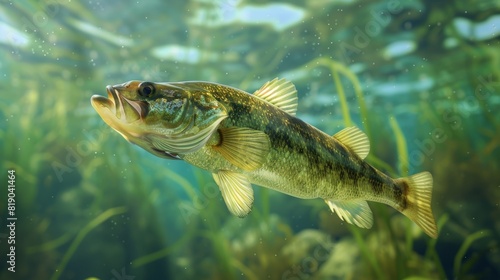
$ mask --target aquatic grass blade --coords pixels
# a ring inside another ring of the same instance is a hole
[[[402,131],[396,119],[392,116],[390,118],[390,124],[393,131],[395,135],[396,140],[397,152],[399,156],[398,158],[399,160],[399,170],[404,177],[408,176],[409,168],[408,152],[406,140]]]
[[[438,239],[431,238],[428,242],[427,249],[425,255],[425,259],[431,260],[432,261],[433,260],[439,272],[440,278],[443,279],[447,278],[444,268],[438,254],[436,250],[436,246]],[[446,223],[449,219],[449,215],[448,214],[444,214],[439,218],[437,222],[438,232],[442,232],[441,231]]]
[[[363,255],[363,256],[368,262],[372,268],[375,273],[376,277],[376,279],[385,279],[384,275],[382,272],[381,267],[379,263],[375,257],[370,251],[368,247],[361,234],[361,230],[358,227],[350,225],[347,225],[349,229],[353,235],[355,240],[359,247]]]
[[[112,217],[126,212],[126,207],[116,207],[107,210],[102,213],[94,219],[87,224],[77,235],[64,255],[61,261],[54,274],[52,275],[51,280],[55,280],[59,279],[67,264],[75,252],[82,241],[87,235],[89,233],[95,228],[101,224],[105,221]]]
[[[178,240],[172,245],[161,249],[155,252],[140,257],[132,261],[132,267],[137,268],[145,265],[168,256],[171,252],[176,250],[180,247],[184,246],[187,242],[193,238],[193,231],[189,231],[185,234]]]
[[[327,67],[330,71],[332,75],[339,95],[339,99],[341,104],[343,117],[346,127],[352,126],[352,121],[350,115],[346,97],[345,92],[340,80],[339,73],[344,75],[353,85],[355,95],[357,99],[363,126],[365,134],[370,138],[370,131],[368,123],[368,112],[361,87],[361,85],[357,77],[351,70],[341,63],[324,57],[315,59],[304,65],[305,68],[309,67],[322,66]]]
[[[467,237],[462,244],[459,249],[456,255],[455,254],[454,264],[453,269],[454,267],[454,276],[458,278],[460,278],[461,274],[461,270],[462,260],[464,257],[467,251],[470,247],[472,243],[479,239],[486,237],[490,235],[490,232],[487,230],[481,230],[479,231],[474,233],[468,236]]]

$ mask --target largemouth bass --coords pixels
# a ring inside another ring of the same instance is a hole
[[[364,160],[370,149],[369,141],[364,133],[356,127],[348,127],[331,136],[295,117],[298,104],[296,86],[284,79],[274,79],[264,85],[253,94],[228,86],[207,82],[182,82],[160,83],[133,81],[107,87],[108,98],[95,95],[91,98],[92,105],[105,122],[131,143],[138,145],[153,154],[168,159],[179,159],[211,172],[216,183],[230,212],[239,217],[245,217],[251,210],[254,198],[252,184],[265,187],[303,199],[321,198],[342,220],[363,228],[370,228],[373,223],[373,216],[367,201],[384,203],[396,209],[416,223],[427,235],[437,238],[437,228],[431,209],[431,201],[433,180],[430,173],[424,172],[409,177],[394,179],[376,169]]]

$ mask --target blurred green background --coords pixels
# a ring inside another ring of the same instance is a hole
[[[3,180],[0,189],[0,260],[5,260],[9,252],[7,220],[8,169],[16,171],[16,273],[11,273],[7,261],[0,262],[0,279],[426,279],[498,279],[500,272],[500,110],[500,1],[321,0],[317,1],[209,0],[146,1],[2,0],[0,6],[0,161]],[[341,222],[321,200],[302,200],[255,186],[255,208],[245,220],[230,215],[210,174],[182,162],[160,159],[125,141],[121,136],[107,127],[90,105],[91,94],[105,95],[105,86],[132,80],[167,81],[203,80],[229,85],[251,92],[275,77],[287,78],[295,84],[299,93],[298,117],[331,135],[348,125],[357,125],[368,134],[372,147],[367,161],[392,176],[403,176],[426,170],[434,175],[433,210],[441,230],[437,241],[427,237],[407,218],[386,206],[370,202],[376,221],[372,230],[359,229]]]

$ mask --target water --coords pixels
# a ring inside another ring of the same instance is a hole
[[[407,279],[413,277],[432,279],[497,279],[499,275],[500,155],[500,83],[499,4],[495,1],[470,1],[466,3],[391,1],[299,1],[267,3],[260,1],[229,0],[213,1],[68,1],[62,0],[32,1],[1,1],[0,12],[0,158],[4,180],[1,190],[0,279]],[[230,215],[210,174],[182,162],[160,159],[130,144],[106,125],[88,102],[93,94],[105,95],[105,86],[132,80],[167,81],[203,80],[229,85],[252,92],[274,77],[285,77],[295,84],[300,95],[297,116],[331,135],[348,125],[357,125],[370,136],[371,150],[367,162],[395,177],[429,170],[434,175],[433,210],[440,229],[437,241],[425,236],[410,220],[386,206],[370,202],[376,224],[370,229],[359,229],[341,222],[321,200],[302,200],[255,186],[255,202],[251,214],[243,220]],[[16,188],[9,188],[9,172],[14,171],[11,182]]]

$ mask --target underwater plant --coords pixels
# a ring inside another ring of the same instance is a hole
[[[246,0],[195,0],[160,2],[13,1],[0,7],[0,163],[3,171],[16,170],[16,274],[7,271],[7,262],[0,263],[0,279],[305,279],[496,279],[500,272],[499,237],[500,127],[499,102],[500,58],[497,26],[498,1],[343,1],[305,1],[273,2]],[[158,82],[200,80],[216,82],[251,92],[278,76],[294,83],[299,94],[298,117],[331,135],[348,126],[357,125],[368,135],[373,152],[365,160],[391,176],[403,176],[427,169],[434,175],[433,207],[440,233],[437,239],[427,238],[412,222],[385,206],[371,205],[375,223],[370,231],[344,224],[319,200],[301,200],[266,189],[256,189],[253,210],[244,220],[231,216],[211,175],[181,163],[157,159],[124,141],[99,119],[87,101],[93,94],[106,94],[104,86],[134,79]],[[0,219],[7,220],[6,188],[0,188]],[[0,229],[0,254],[8,253],[7,230]]]

